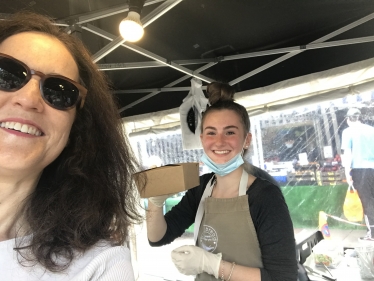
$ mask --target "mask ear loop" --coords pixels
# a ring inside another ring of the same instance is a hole
[[[242,149],[241,155],[243,158],[245,151],[245,149],[248,149],[248,145],[245,145],[246,141],[246,137],[247,138],[246,136]]]

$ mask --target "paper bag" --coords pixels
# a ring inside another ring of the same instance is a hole
[[[356,222],[362,221],[363,217],[363,211],[362,204],[357,191],[353,186],[354,185],[350,185],[348,188],[346,196],[343,207],[343,211],[345,216],[349,221]]]

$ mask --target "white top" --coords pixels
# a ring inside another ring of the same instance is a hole
[[[93,281],[97,280],[104,281],[114,281],[118,280],[129,281],[135,281],[131,261],[130,252],[128,248],[123,246],[112,247],[107,241],[101,241],[81,255],[74,259],[68,269],[62,273],[54,273],[47,271],[39,265],[31,267],[25,267],[19,264],[17,257],[17,252],[13,250],[16,241],[12,239],[0,242],[0,281],[17,281],[21,280],[34,281],[44,280],[63,281],[81,281],[88,280]]]

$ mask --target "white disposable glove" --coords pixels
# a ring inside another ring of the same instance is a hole
[[[218,280],[219,274],[219,270],[220,264],[222,257],[222,253],[214,254],[206,251],[196,246],[186,245],[174,249],[171,253],[172,260],[180,273],[187,275],[196,275],[205,272],[209,274],[214,275]]]
[[[154,204],[155,206],[159,207],[163,207],[164,203],[166,200],[168,198],[174,195],[176,193],[171,193],[173,194],[169,194],[157,196],[148,198],[148,200]]]

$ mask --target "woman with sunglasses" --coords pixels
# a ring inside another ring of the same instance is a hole
[[[201,161],[214,172],[200,176],[200,185],[187,191],[182,200],[164,216],[162,207],[168,195],[149,198],[147,221],[147,234],[151,246],[160,246],[170,243],[194,223],[194,245],[182,246],[172,251],[171,256],[175,265],[180,272],[187,275],[197,275],[195,280],[258,281],[280,280],[285,281],[297,280],[297,265],[295,253],[295,243],[292,223],[286,203],[280,189],[274,184],[258,175],[253,176],[253,168],[241,158],[251,143],[250,124],[248,114],[244,107],[233,101],[234,91],[229,85],[215,82],[208,85],[207,90],[211,106],[203,113],[200,137],[204,151]]]
[[[69,35],[54,25],[45,17],[30,13],[20,13],[0,22],[0,256],[1,280],[134,280],[129,249],[123,245],[128,239],[128,226],[141,219],[138,214],[131,176],[137,167],[121,126],[119,115],[105,78],[92,61],[90,55],[79,40]]]

